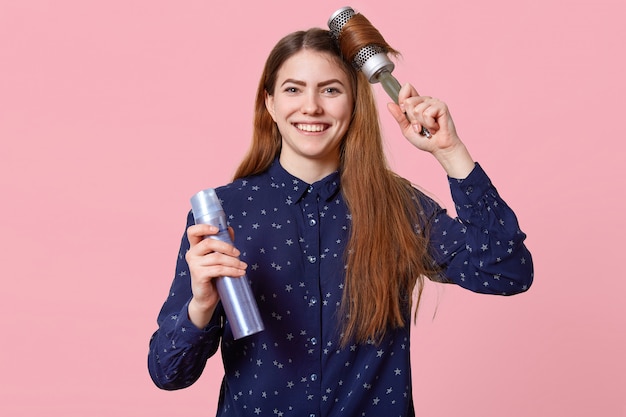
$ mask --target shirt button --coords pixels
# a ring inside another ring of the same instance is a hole
[[[317,302],[317,298],[315,297],[311,297],[310,302],[311,305],[315,305]]]
[[[310,193],[312,192],[314,188],[312,187],[314,186],[309,186],[307,192]]]
[[[316,381],[318,378],[317,374],[312,374],[310,377],[311,381]]]
[[[311,413],[309,416],[310,417],[316,417],[316,415]]]
[[[309,262],[313,264],[314,263],[318,260],[317,259],[315,256],[309,256],[308,259]]]
[[[309,221],[309,225],[311,226],[315,226],[317,223],[315,219],[310,219]]]
[[[317,340],[314,336],[312,339],[311,337],[311,341],[310,339],[312,345],[317,345]]]

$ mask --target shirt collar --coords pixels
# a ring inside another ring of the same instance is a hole
[[[323,199],[327,201],[333,198],[339,190],[340,178],[339,171],[335,171],[322,179],[312,184],[309,184],[286,171],[282,166],[277,157],[268,170],[272,181],[272,187],[279,188],[283,190],[289,200],[295,203],[304,197],[308,193],[317,193]]]

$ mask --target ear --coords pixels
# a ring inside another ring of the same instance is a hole
[[[274,106],[274,97],[271,95],[266,91],[264,92],[265,96],[265,106],[267,110],[271,116],[274,121],[275,123],[276,121]]]

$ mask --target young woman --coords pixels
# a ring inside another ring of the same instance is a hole
[[[532,282],[532,260],[515,216],[458,137],[447,106],[439,100],[421,96],[407,83],[400,92],[398,105],[388,105],[404,136],[418,149],[433,154],[447,173],[459,218],[451,219],[441,207],[389,170],[384,156],[376,106],[369,82],[344,61],[333,38],[323,29],[313,29],[288,35],[273,48],[261,78],[256,99],[255,128],[251,149],[241,164],[232,183],[217,189],[235,238],[235,246],[202,237],[217,233],[210,225],[194,225],[191,212],[180,249],[174,283],[158,319],[159,327],[150,342],[149,371],[156,385],[167,390],[187,387],[200,376],[207,361],[220,346],[225,371],[218,406],[218,416],[413,416],[409,338],[413,290],[420,294],[424,277],[454,283],[477,292],[508,295],[526,291]],[[235,341],[224,316],[214,284],[216,276],[245,276],[250,280],[266,330]],[[433,134],[430,139],[419,134],[423,125]]]

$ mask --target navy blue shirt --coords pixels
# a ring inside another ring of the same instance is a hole
[[[161,389],[177,389],[189,386],[201,375],[207,360],[220,346],[225,373],[219,399],[217,416],[333,417],[338,416],[413,416],[410,356],[410,325],[387,331],[381,343],[350,344],[343,349],[340,345],[340,319],[337,315],[342,296],[345,266],[343,254],[349,237],[350,216],[341,192],[338,172],[309,185],[289,174],[276,161],[265,173],[244,179],[216,189],[235,234],[235,243],[248,267],[247,272],[266,330],[235,341],[220,306],[205,329],[197,329],[188,319],[187,306],[192,297],[189,272],[185,257],[189,242],[183,234],[173,285],[158,317],[159,327],[151,339],[148,364],[151,377]],[[422,218],[431,222],[430,237],[432,255],[444,271],[446,280],[476,292],[509,295],[527,290],[532,282],[533,270],[531,255],[523,244],[525,235],[519,228],[516,216],[501,198],[480,166],[476,166],[465,180],[450,179],[451,190],[459,218],[453,219],[436,203],[417,191],[423,209]],[[186,227],[194,223],[190,212]]]

